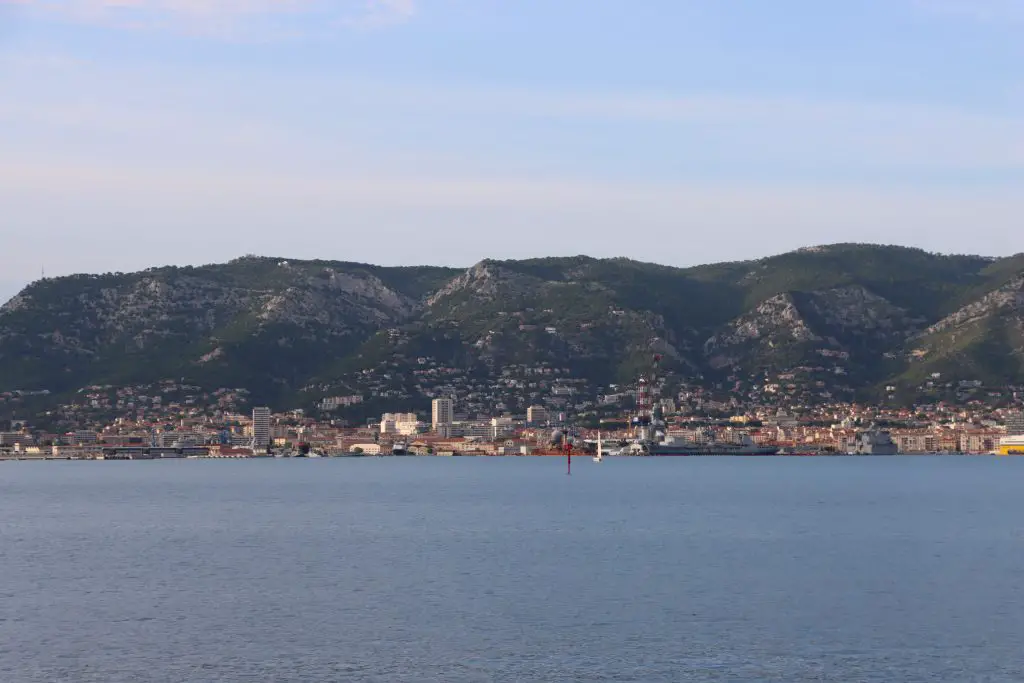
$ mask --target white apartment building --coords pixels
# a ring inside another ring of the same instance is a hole
[[[392,434],[407,436],[419,433],[422,429],[423,425],[414,413],[387,413],[382,416],[380,424],[380,431],[381,435]]]
[[[414,420],[416,421],[405,421],[396,423],[397,434],[403,436],[412,436],[425,432],[426,426],[422,421]]]
[[[449,430],[454,420],[454,401],[450,398],[437,398],[432,401],[432,431]]]

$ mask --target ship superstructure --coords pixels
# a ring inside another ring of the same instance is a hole
[[[871,428],[858,434],[857,439],[852,448],[850,454],[855,455],[897,455],[899,451],[897,444],[893,441],[889,433],[873,426]]]
[[[996,453],[1000,455],[1024,455],[1024,435],[1012,435],[1001,438]]]

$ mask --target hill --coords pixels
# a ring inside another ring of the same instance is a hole
[[[422,299],[458,272],[443,268],[388,268],[329,261],[299,261],[246,257],[227,264],[190,268],[168,267],[127,274],[83,275],[35,282],[0,309],[0,390],[45,388],[57,394],[86,385],[147,383],[163,378],[182,378],[200,385],[248,387],[260,398],[276,401],[330,359],[349,353],[379,329],[410,319],[420,311]]]
[[[570,405],[613,391],[649,365],[652,354],[662,355],[665,371],[678,384],[713,390],[730,386],[746,400],[789,378],[800,385],[801,400],[870,396],[888,384],[910,389],[939,373],[944,383],[967,379],[998,384],[1024,384],[1022,309],[1024,302],[1024,257],[948,256],[900,247],[844,244],[811,248],[753,261],[675,268],[627,260],[578,257],[508,261],[486,260],[464,271],[434,267],[390,268],[354,263],[247,257],[220,265],[49,279],[32,284],[0,309],[0,392],[45,390],[58,397],[94,385],[129,386],[174,379],[211,391],[221,387],[246,388],[254,401],[281,407],[312,406],[325,395],[361,394],[370,405],[420,405],[438,392],[485,396],[479,407],[517,409],[558,385]],[[557,369],[559,381],[530,382],[529,374]]]

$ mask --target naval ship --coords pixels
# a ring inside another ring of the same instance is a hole
[[[852,447],[850,455],[897,455],[899,451],[897,444],[893,442],[889,433],[874,426],[864,432],[858,434],[857,440]]]
[[[631,421],[635,438],[622,449],[622,455],[651,456],[766,456],[779,454],[779,447],[757,445],[748,435],[743,435],[739,443],[719,442],[700,443],[675,438],[665,434],[665,423],[660,413],[660,407],[652,400],[651,391],[661,359],[661,355],[654,355],[653,373],[640,376],[637,383],[637,409]]]
[[[764,446],[754,443],[749,437],[744,435],[739,443],[725,442],[719,442],[699,443],[667,437],[659,441],[637,441],[630,445],[630,454],[648,456],[767,456],[779,454],[780,448],[772,446]]]

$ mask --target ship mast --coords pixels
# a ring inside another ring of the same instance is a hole
[[[649,372],[640,375],[637,384],[636,410],[632,420],[634,438],[639,441],[650,441],[654,439],[655,410],[652,392],[657,379],[657,372],[660,366],[661,354],[655,354]]]

